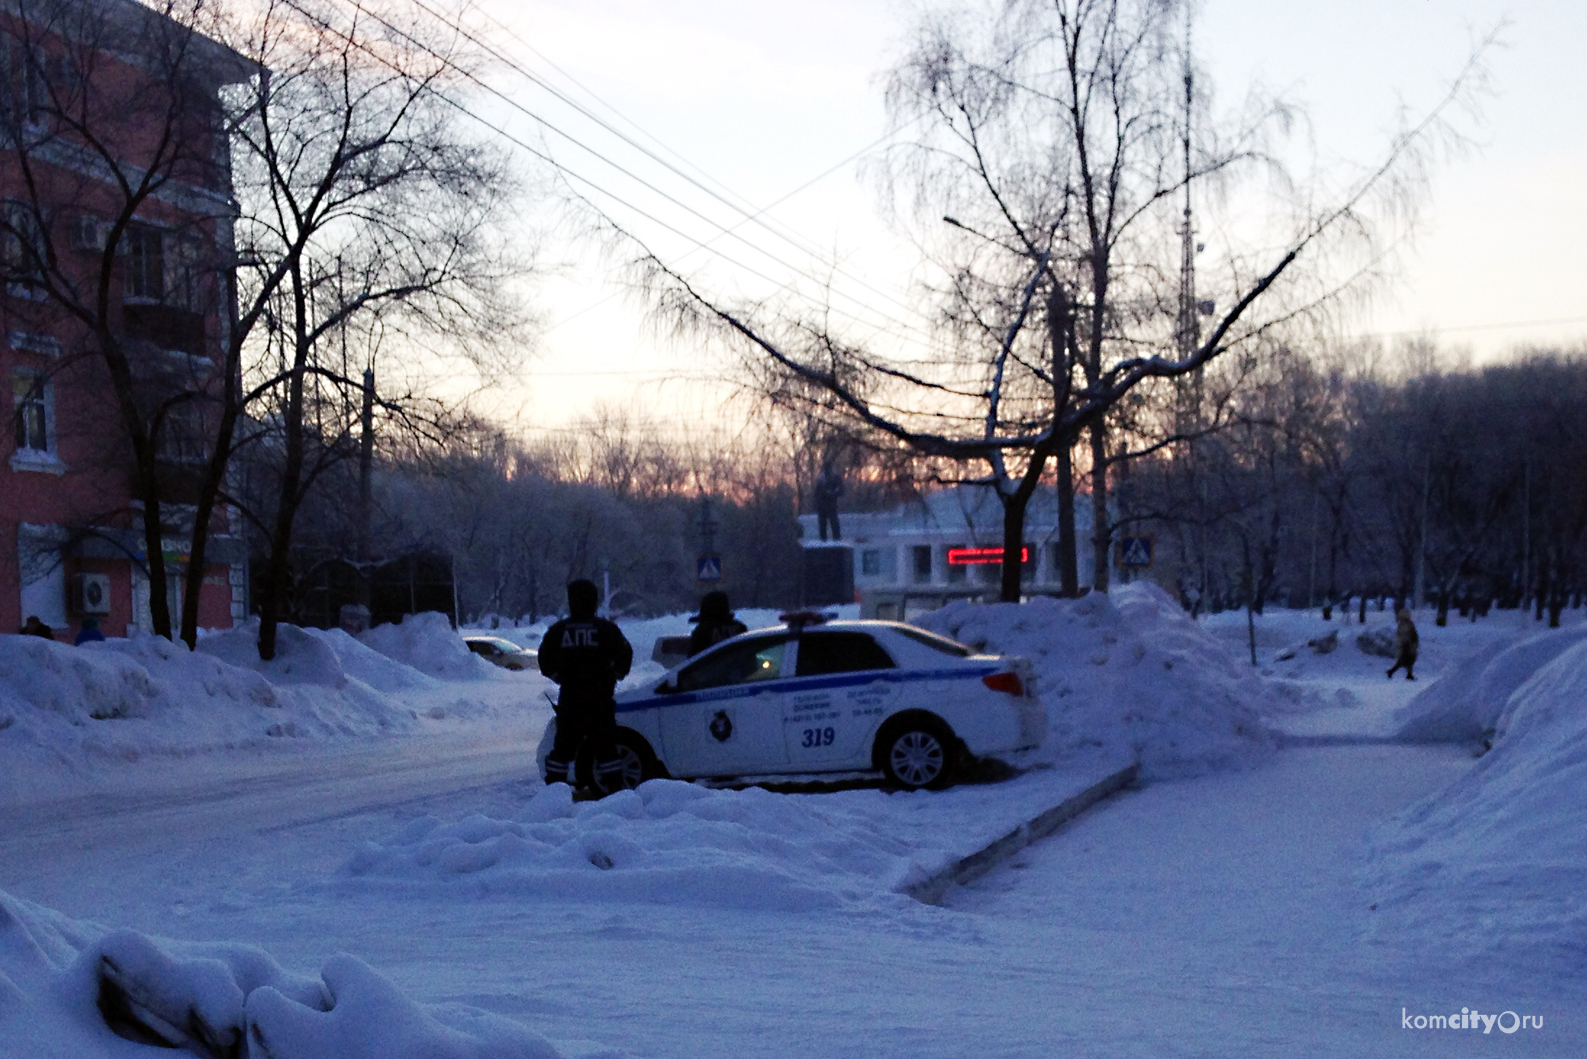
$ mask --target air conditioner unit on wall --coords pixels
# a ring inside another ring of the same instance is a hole
[[[111,583],[110,575],[99,573],[79,573],[72,579],[70,595],[70,608],[74,613],[86,615],[102,615],[110,613]]]

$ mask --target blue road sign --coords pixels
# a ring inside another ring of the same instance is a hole
[[[721,558],[717,555],[702,555],[697,557],[697,581],[711,583],[720,581],[722,576]]]
[[[1153,537],[1122,537],[1119,542],[1118,563],[1121,568],[1150,568],[1153,564]]]

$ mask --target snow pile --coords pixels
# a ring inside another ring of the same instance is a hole
[[[1514,693],[1544,665],[1587,638],[1587,625],[1567,629],[1553,630],[1514,642],[1506,639],[1473,653],[1399,709],[1394,716],[1397,738],[1412,742],[1454,742],[1477,741],[1490,738]]]
[[[1587,644],[1580,637],[1539,668],[1512,694],[1496,722],[1495,748],[1453,785],[1414,807],[1380,833],[1374,872],[1369,881],[1379,891],[1381,930],[1394,923],[1413,935],[1460,947],[1509,947],[1529,963],[1547,953],[1577,971],[1587,944]]]
[[[406,615],[400,623],[379,625],[357,636],[361,643],[382,655],[428,675],[447,680],[458,680],[489,677],[495,668],[471,652],[445,615],[434,611]]]
[[[1127,766],[1128,761],[1101,754],[1080,754],[1061,766],[1037,768],[1002,783],[964,784],[943,792],[891,792],[870,788],[806,794],[776,793],[755,787],[731,791],[671,780],[652,780],[596,802],[575,802],[563,783],[536,789],[527,803],[506,800],[450,822],[424,815],[377,841],[363,843],[344,863],[333,889],[415,891],[435,901],[471,897],[546,898],[803,912],[815,909],[876,909],[910,902],[901,893]]]
[[[1138,582],[1071,601],[1040,597],[1023,604],[981,604],[959,601],[916,620],[919,625],[988,652],[1026,657],[1038,673],[1038,691],[1049,713],[1048,753],[1096,746],[1136,756],[1146,778],[1181,775],[1246,763],[1275,745],[1258,712],[1285,710],[1280,690],[1258,678],[1193,621],[1167,593],[1151,583]]]
[[[338,628],[326,630],[306,629],[302,631],[321,641],[335,653],[344,672],[378,691],[393,692],[439,687],[439,681],[414,667],[384,654]]]
[[[567,785],[555,784],[538,791],[514,820],[477,814],[447,823],[426,815],[380,842],[369,842],[344,865],[343,877],[403,885],[461,887],[478,895],[511,895],[803,911],[868,901],[913,882],[952,859],[947,850],[918,847],[873,810],[882,792],[862,791],[831,795],[786,795],[758,789],[714,790],[678,781],[654,780],[596,802],[574,803]]]
[[[364,963],[347,954],[331,957],[318,980],[287,974],[264,952],[243,946],[165,942],[131,931],[108,931],[0,893],[0,1036],[6,1054],[39,1059],[89,1059],[154,1052],[128,1042],[160,1045],[203,1056],[257,1055],[280,1059],[557,1059],[557,1049],[519,1024],[469,1007],[421,1008]]]
[[[13,801],[80,787],[105,766],[309,740],[337,740],[426,730],[429,722],[521,717],[523,696],[496,695],[493,703],[472,692],[492,689],[470,684],[470,695],[460,698],[450,686],[390,659],[346,636],[280,625],[277,657],[268,663],[258,660],[254,625],[203,636],[194,652],[180,643],[144,634],[75,647],[36,637],[0,635],[0,801]]]

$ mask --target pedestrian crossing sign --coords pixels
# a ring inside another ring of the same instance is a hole
[[[714,555],[702,555],[697,557],[697,581],[709,583],[720,581],[722,577],[720,556]]]
[[[1117,564],[1123,568],[1150,568],[1153,564],[1153,538],[1142,536],[1120,538]]]

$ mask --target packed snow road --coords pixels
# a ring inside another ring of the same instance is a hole
[[[147,901],[166,886],[193,885],[196,877],[172,870],[179,865],[198,869],[198,877],[222,877],[243,867],[238,854],[250,846],[269,859],[271,846],[289,845],[295,854],[305,847],[268,837],[422,802],[429,804],[443,798],[533,776],[537,729],[519,733],[402,739],[383,745],[316,751],[289,758],[189,768],[164,781],[147,777],[134,787],[33,803],[0,813],[0,889],[94,919],[108,914],[108,909],[67,899],[77,887],[90,885],[126,899]],[[154,889],[139,893],[140,871]],[[273,860],[278,870],[291,861]]]
[[[1584,1040],[1581,990],[1509,967],[1445,961],[1435,949],[1373,935],[1372,895],[1354,876],[1370,826],[1471,768],[1470,753],[1447,747],[1373,746],[1293,749],[1254,769],[1162,784],[1119,797],[936,909],[903,900],[862,910],[778,910],[518,898],[457,891],[396,892],[325,883],[357,837],[420,813],[492,812],[537,793],[534,783],[512,777],[515,748],[454,748],[449,753],[346,755],[334,778],[296,769],[239,783],[216,802],[189,793],[113,811],[101,807],[8,831],[0,841],[3,887],[69,911],[174,938],[261,941],[287,967],[314,967],[338,950],[358,954],[423,1004],[465,1004],[533,1025],[569,1056],[942,1056],[1485,1055],[1503,1035],[1401,1030],[1400,1015],[1473,1008],[1544,1015],[1547,1026],[1524,1043],[1526,1055],[1579,1055]]]

